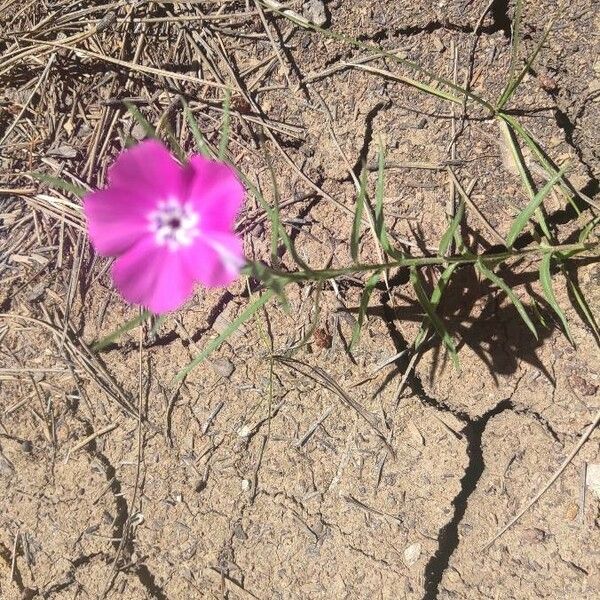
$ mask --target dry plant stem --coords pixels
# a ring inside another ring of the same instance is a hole
[[[558,479],[580,450],[589,438],[595,429],[600,423],[600,411],[598,411],[593,422],[592,422],[579,441],[558,469],[546,484],[524,508],[520,510],[518,514],[490,540],[482,549],[486,550],[509,529],[520,520],[525,513],[541,498]]]

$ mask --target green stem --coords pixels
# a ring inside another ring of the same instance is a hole
[[[281,271],[261,265],[261,273],[281,278],[287,283],[305,281],[325,280],[353,273],[382,271],[397,267],[425,266],[457,264],[472,264],[481,260],[487,263],[502,262],[508,259],[535,254],[544,255],[562,253],[570,256],[600,247],[600,242],[592,242],[588,243],[576,243],[550,246],[545,245],[519,250],[508,250],[486,255],[479,255],[467,254],[450,256],[410,257],[396,260],[381,264],[358,264],[347,267],[332,269],[311,270],[292,272]],[[249,266],[249,272],[253,271],[251,262]]]

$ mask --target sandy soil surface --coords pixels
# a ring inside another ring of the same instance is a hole
[[[557,296],[570,321],[575,347],[563,335],[540,296],[535,267],[525,260],[503,275],[545,322],[536,341],[504,295],[463,268],[449,286],[441,315],[459,344],[460,370],[454,368],[435,339],[414,362],[408,349],[423,318],[404,271],[391,272],[389,291],[382,281],[373,294],[359,345],[350,354],[348,347],[364,280],[346,276],[333,285],[290,287],[289,309],[272,302],[179,386],[172,376],[248,305],[248,290],[242,280],[225,291],[199,291],[189,306],[158,325],[126,334],[98,355],[88,345],[136,314],[111,287],[108,261],[91,253],[78,200],[18,174],[34,170],[102,186],[107,168],[126,138],[144,135],[122,102],[128,99],[165,133],[169,125],[188,152],[194,143],[177,98],[186,97],[210,143],[218,140],[223,92],[197,79],[234,85],[230,150],[236,164],[273,200],[264,147],[268,148],[279,182],[283,219],[303,258],[316,267],[348,265],[356,178],[366,163],[374,187],[378,149],[386,151],[386,223],[394,239],[416,253],[435,250],[447,223],[449,164],[465,186],[474,181],[472,199],[501,237],[526,199],[497,124],[471,104],[467,114],[392,77],[416,75],[385,59],[365,61],[370,52],[304,29],[249,2],[4,2],[0,14],[0,146],[0,278],[0,599],[115,598],[173,600],[193,598],[266,599],[590,599],[600,597],[600,502],[584,480],[600,461],[597,430],[543,498],[488,549],[484,546],[552,476],[600,410],[600,365],[597,341],[557,282]],[[375,43],[462,85],[476,39],[472,68],[472,91],[494,100],[503,89],[510,60],[513,2],[495,1],[482,21],[487,1],[413,2],[334,0],[325,3],[325,29]],[[570,160],[572,184],[598,202],[600,90],[600,13],[592,0],[576,0],[560,15],[534,66],[510,105],[557,163]],[[269,258],[270,228],[254,198],[249,197],[240,224],[249,258]],[[557,6],[554,1],[524,2],[522,56],[533,51]],[[576,235],[591,211],[576,216],[558,195],[548,198],[547,210],[561,239]],[[590,260],[574,272],[594,314],[600,314],[600,265]],[[464,237],[475,251],[493,246],[477,215],[467,210]],[[322,2],[292,2],[290,8],[318,21]],[[378,260],[372,237],[363,235],[361,258]]]

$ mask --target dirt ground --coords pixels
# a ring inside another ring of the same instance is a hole
[[[1,600],[115,598],[173,600],[193,598],[266,599],[591,599],[600,597],[600,498],[584,481],[600,462],[599,431],[595,432],[542,499],[490,547],[483,547],[555,473],[600,410],[600,365],[597,341],[557,282],[557,296],[571,322],[573,348],[540,298],[535,267],[525,260],[503,274],[546,322],[536,341],[505,297],[464,268],[449,286],[441,315],[459,344],[460,370],[454,368],[435,339],[413,363],[409,348],[423,317],[404,271],[391,272],[389,292],[382,282],[374,292],[359,345],[350,354],[348,345],[364,281],[344,276],[334,284],[290,287],[289,309],[272,302],[179,386],[172,376],[248,305],[248,289],[242,280],[225,291],[199,291],[191,304],[152,328],[134,329],[97,355],[88,346],[136,314],[111,287],[108,262],[90,251],[79,201],[23,174],[33,170],[98,187],[126,138],[145,135],[122,102],[129,99],[152,123],[171,128],[187,152],[194,146],[178,98],[185,96],[209,142],[218,141],[223,91],[210,82],[233,85],[230,150],[235,163],[273,200],[264,147],[269,151],[279,182],[283,220],[303,258],[315,267],[348,265],[356,178],[366,163],[374,187],[378,148],[386,151],[385,220],[394,240],[417,254],[436,249],[447,222],[449,163],[465,186],[474,180],[472,200],[502,237],[526,199],[496,123],[471,104],[463,123],[461,111],[388,75],[418,76],[387,59],[364,60],[371,52],[305,29],[248,1],[0,1],[0,10],[0,495],[0,596]],[[488,1],[413,2],[334,0],[325,3],[325,29],[377,44],[462,85],[475,42],[471,89],[491,100],[498,97],[506,81],[511,51],[512,1]],[[558,164],[570,160],[570,178],[576,188],[598,201],[600,166],[600,11],[592,0],[575,0],[564,10],[510,106]],[[249,258],[268,260],[271,241],[265,214],[250,195],[239,223]],[[523,2],[522,59],[532,51],[556,9],[555,1]],[[547,210],[561,240],[575,236],[591,210],[578,217],[558,195],[547,198]],[[594,314],[600,315],[600,264],[591,259],[574,272]],[[495,244],[469,209],[463,234],[473,251]],[[293,1],[287,6],[317,21],[322,3]],[[378,260],[373,240],[364,234],[360,257]]]

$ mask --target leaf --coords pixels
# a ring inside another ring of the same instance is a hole
[[[235,319],[225,329],[219,336],[207,344],[203,351],[198,355],[187,365],[179,371],[175,377],[175,381],[181,381],[197,366],[216,350],[242,325],[247,321],[263,306],[272,298],[275,293],[273,290],[267,290],[255,300]]]
[[[461,200],[457,210],[446,231],[442,237],[439,244],[438,253],[439,256],[444,256],[447,252],[453,239],[454,239],[459,225],[464,217],[465,205],[465,201],[461,197]]]
[[[349,348],[351,350],[355,347],[359,340],[370,298],[375,288],[381,277],[382,273],[381,271],[377,271],[368,279],[362,292],[357,319],[353,329],[352,336]]]
[[[358,261],[360,233],[360,230],[366,194],[367,175],[367,171],[365,167],[363,167],[360,180],[359,193],[358,193],[352,228],[350,244],[351,250],[351,256],[355,263]]]
[[[535,193],[521,150],[515,138],[512,130],[508,123],[504,120],[500,118],[499,124],[502,131],[509,146],[513,160],[521,178],[523,184],[530,199],[534,199]],[[543,214],[540,210],[536,209],[536,214],[540,227],[547,238],[551,239],[552,237]]]
[[[193,114],[186,100],[181,95],[180,100],[184,110],[184,115],[194,138],[197,151],[204,156],[209,157],[214,157],[198,125],[198,123]]]
[[[509,74],[508,82],[513,81],[516,64],[518,57],[518,52],[521,39],[522,0],[517,0],[515,6],[515,11],[512,26],[511,55],[510,59]]]
[[[534,325],[527,313],[523,305],[512,289],[508,286],[504,280],[487,267],[480,257],[475,263],[476,268],[480,271],[483,276],[493,282],[498,287],[504,291],[517,310],[519,314],[536,339],[538,339],[538,335]]]
[[[450,263],[444,270],[436,283],[430,298],[431,305],[436,311],[440,303],[444,292],[449,282],[454,271],[459,265],[459,263]],[[429,328],[424,325],[426,324],[422,324],[415,339],[414,348],[418,349],[420,345],[424,342],[427,336]]]
[[[564,268],[563,272],[565,276],[569,290],[571,298],[575,303],[575,307],[582,318],[590,327],[597,340],[600,339],[600,330],[593,314],[578,284],[568,276],[568,274]]]
[[[507,84],[496,105],[497,111],[501,110],[507,103],[516,91],[525,76],[529,71],[532,65],[548,37],[554,25],[556,19],[560,13],[556,13],[551,20],[542,37],[534,49],[523,68],[515,78],[511,78]]]
[[[129,331],[142,324],[147,318],[151,316],[151,312],[147,310],[143,310],[140,314],[124,323],[123,325],[110,334],[102,338],[91,346],[91,350],[95,352],[99,352],[116,341],[120,336]]]
[[[132,116],[135,121],[142,127],[147,137],[152,138],[156,138],[157,136],[155,129],[140,111],[133,103],[124,100],[124,104],[129,112]]]
[[[448,350],[456,367],[458,367],[458,358],[455,343],[440,318],[436,312],[436,308],[431,301],[426,293],[422,283],[421,277],[415,266],[410,268],[410,279],[420,304],[427,314],[432,325],[435,330]]]
[[[525,227],[532,216],[558,181],[563,177],[568,165],[564,165],[534,196],[523,210],[517,217],[511,226],[506,242],[507,247],[511,248],[519,235]]]
[[[551,267],[551,261],[552,257],[550,253],[545,253],[540,263],[539,276],[544,297],[559,318],[563,326],[565,333],[571,344],[574,344],[566,317],[558,303],[552,286]]]
[[[88,191],[85,187],[68,181],[64,179],[38,172],[30,172],[29,175],[33,178],[47,184],[53,188],[68,192],[80,198],[84,196]]]
[[[600,216],[596,216],[595,218],[591,219],[589,223],[587,223],[580,233],[579,238],[579,243],[585,243],[589,237],[591,233],[598,224],[600,224]]]
[[[403,259],[403,254],[391,246],[385,226],[383,210],[383,205],[385,186],[385,152],[382,144],[380,142],[380,148],[378,156],[378,174],[376,188],[374,219],[374,227],[377,238],[384,252],[396,260]]]
[[[225,93],[225,96],[223,104],[223,120],[220,133],[218,156],[219,161],[225,159],[229,142],[230,130],[230,109],[231,93],[228,88]]]

